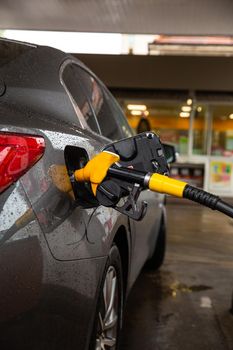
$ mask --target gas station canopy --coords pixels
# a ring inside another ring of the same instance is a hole
[[[171,0],[148,0],[144,1],[138,0],[104,0],[100,1],[92,0],[49,0],[51,1],[43,0],[39,1],[35,0],[20,0],[16,1],[8,0],[2,0],[0,6],[0,29],[21,29],[50,30],[115,33],[154,34],[193,35],[233,35],[233,23],[232,19],[233,11],[233,2],[230,0]]]

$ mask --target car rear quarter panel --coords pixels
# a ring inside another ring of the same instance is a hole
[[[42,135],[45,139],[46,147],[45,153],[41,160],[26,173],[20,180],[26,194],[44,234],[54,257],[59,260],[68,260],[103,256],[107,255],[117,229],[122,225],[128,230],[127,218],[121,215],[116,211],[110,208],[105,208],[101,206],[97,208],[85,209],[76,206],[74,200],[70,194],[60,191],[53,182],[50,173],[50,168],[55,165],[61,165],[65,166],[64,155],[64,149],[66,145],[70,145],[85,148],[91,158],[102,146],[100,138],[86,135],[77,130],[65,128],[57,124],[55,131],[48,127],[39,128],[40,125],[34,128],[13,127],[9,125],[5,126],[4,130],[10,130],[16,132]]]
[[[53,258],[49,249],[43,233],[21,184],[18,182],[13,186],[0,195],[0,282],[0,348],[13,350],[21,348],[28,349],[46,348],[51,349],[61,349],[75,347],[79,349],[87,349],[88,335],[91,331],[99,285],[105,264],[106,258],[81,259],[70,261],[59,261]],[[24,216],[27,211],[30,215]]]

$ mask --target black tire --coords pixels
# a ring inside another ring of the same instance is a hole
[[[123,279],[121,259],[119,251],[116,245],[113,245],[110,250],[102,280],[97,305],[91,343],[89,350],[100,350],[104,349],[109,350],[119,350],[119,343],[120,333],[122,325],[123,305],[124,296],[123,295]],[[111,304],[109,298],[110,294],[114,294],[114,303],[110,315],[107,311],[110,307]],[[108,324],[114,324],[111,328],[107,329]],[[114,290],[114,284],[115,286],[115,293]],[[109,293],[106,293],[108,289]]]
[[[163,215],[162,217],[157,240],[155,248],[152,256],[146,263],[145,267],[150,270],[155,270],[159,269],[162,265],[164,261],[166,249],[166,225]]]

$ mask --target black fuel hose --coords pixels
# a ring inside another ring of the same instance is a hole
[[[233,218],[233,206],[225,202],[219,197],[203,190],[194,187],[190,185],[186,185],[183,192],[183,197],[203,205],[212,209],[213,210],[217,210]]]

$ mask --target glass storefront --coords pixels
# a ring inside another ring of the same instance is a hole
[[[215,101],[198,101],[197,99],[179,100],[174,101],[150,99],[126,99],[120,99],[120,103],[123,108],[129,123],[136,133],[148,130],[152,130],[159,134],[162,141],[174,145],[179,155],[177,163],[172,166],[170,174],[174,177],[184,179],[190,183],[222,195],[233,196],[233,171],[232,167],[233,161],[233,104],[223,103]]]
[[[212,139],[211,154],[217,156],[233,156],[233,106],[228,106],[220,105],[218,106],[214,106],[212,110]]]

